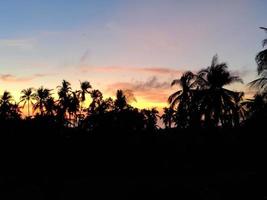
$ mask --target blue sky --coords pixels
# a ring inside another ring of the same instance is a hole
[[[119,87],[128,87],[136,90],[137,100],[145,102],[151,101],[160,102],[167,96],[171,89],[153,87],[143,91],[138,91],[136,84],[145,84],[152,80],[156,80],[161,86],[179,76],[183,70],[191,70],[195,71],[209,65],[213,55],[217,53],[221,61],[226,61],[232,71],[240,73],[246,82],[253,80],[255,76],[256,65],[254,59],[256,53],[262,49],[261,42],[267,35],[258,27],[267,25],[267,1],[263,0],[205,0],[201,1],[185,0],[72,0],[65,1],[61,0],[29,0],[25,1],[17,0],[1,1],[0,10],[0,90],[7,89],[18,95],[21,89],[27,87],[44,85],[54,89],[64,78],[73,83],[74,87],[78,87],[79,80],[89,80],[94,87],[102,90],[107,94],[115,93],[111,88],[115,85]],[[156,89],[161,92],[158,99],[152,94]],[[245,87],[243,86],[236,86],[238,90]],[[151,91],[151,96],[147,95]]]

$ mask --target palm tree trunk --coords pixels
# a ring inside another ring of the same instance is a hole
[[[28,118],[30,114],[29,107],[29,100],[28,102]]]

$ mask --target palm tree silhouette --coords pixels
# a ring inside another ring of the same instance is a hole
[[[68,110],[70,117],[69,116],[70,120],[74,120],[74,123],[78,122],[77,121],[77,113],[79,110],[79,103],[80,105],[79,97],[79,93],[77,92],[72,92],[72,94],[73,95],[69,96],[69,99]]]
[[[58,88],[59,103],[60,113],[59,115],[62,115],[63,118],[65,118],[66,113],[68,109],[70,102],[71,89],[71,85],[68,81],[64,80],[63,80],[61,85],[56,87]]]
[[[116,111],[121,111],[128,108],[130,106],[128,106],[126,97],[123,91],[121,90],[117,90],[115,102],[114,103]]]
[[[192,71],[187,71],[182,75],[180,79],[176,79],[172,81],[171,85],[177,85],[181,87],[182,88],[171,95],[170,95],[168,99],[168,103],[170,104],[170,109],[176,109],[177,121],[176,123],[181,127],[186,127],[188,126],[190,109],[193,92],[193,90],[195,86],[196,75],[191,72]]]
[[[13,100],[13,98],[10,92],[6,91],[5,90],[2,96],[1,94],[0,103],[2,105],[10,105]]]
[[[163,110],[164,113],[162,114],[161,119],[162,119],[165,126],[165,128],[171,128],[172,123],[174,120],[174,118],[175,110],[170,107],[171,108],[164,107]]]
[[[46,100],[44,104],[45,110],[47,116],[54,116],[54,114],[56,110],[56,103],[53,97],[49,96]]]
[[[92,87],[90,83],[91,82],[86,81],[82,82],[80,80],[80,90],[78,92],[80,102],[81,100],[80,107],[80,112],[78,117],[80,121],[84,120],[84,116],[86,115],[83,114],[84,108],[83,110],[85,99],[86,101],[86,94],[90,94],[89,88],[90,90]]]
[[[34,94],[34,99],[36,102],[33,107],[34,113],[38,108],[41,114],[42,117],[44,115],[45,107],[47,100],[51,98],[51,92],[52,90],[45,88],[44,89],[42,85],[40,88],[38,88]]]
[[[205,121],[206,125],[213,125],[217,126],[220,122],[225,125],[227,117],[232,113],[235,106],[235,100],[239,93],[224,88],[224,86],[231,84],[235,82],[243,82],[238,76],[234,76],[228,71],[228,67],[226,63],[219,63],[217,55],[215,55],[212,59],[211,65],[205,69],[200,70],[198,73],[197,79],[196,81],[199,86],[202,93],[202,97],[200,101],[200,109],[203,114]]]
[[[23,103],[22,108],[24,108],[27,102],[27,104],[28,118],[30,115],[30,103],[33,107],[34,104],[32,100],[34,99],[34,95],[33,90],[32,88],[26,88],[28,89],[23,89],[21,92],[22,96],[20,98],[20,102],[22,102]]]
[[[142,111],[141,111],[143,114],[145,118],[145,128],[148,130],[156,130],[158,126],[157,125],[157,118],[159,117],[158,113],[159,113],[157,109],[155,108],[151,108],[153,109],[142,109]]]
[[[89,88],[90,90],[92,87],[90,83],[91,82],[85,81],[84,82],[80,82],[80,90],[79,92],[81,96],[81,102],[83,103],[86,99],[86,94],[90,94]]]
[[[9,91],[3,91],[5,92],[1,95],[0,100],[0,118],[3,119],[8,119],[11,110],[12,108],[13,103],[12,105],[13,98]]]
[[[10,109],[10,118],[13,119],[21,119],[21,115],[22,111],[21,113],[21,108],[18,103],[13,103],[15,104],[11,104]]]
[[[89,106],[89,114],[96,114],[99,106],[100,106],[103,98],[103,93],[102,95],[101,91],[97,90],[92,90],[90,94],[91,94],[92,101]]]

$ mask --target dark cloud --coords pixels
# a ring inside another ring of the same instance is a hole
[[[125,89],[127,90],[123,90],[124,93],[128,102],[131,103],[132,102],[136,102],[137,101],[134,94],[133,90]]]
[[[139,90],[156,89],[166,89],[170,87],[170,83],[166,82],[167,81],[160,82],[157,77],[154,76],[148,79],[148,80],[144,82],[140,81],[133,83],[133,90]]]
[[[117,89],[121,89],[127,93],[126,97],[132,97],[137,98],[137,103],[139,98],[145,99],[150,102],[166,102],[167,99],[170,93],[172,93],[172,89],[170,85],[170,82],[165,81],[161,81],[156,77],[154,76],[145,81],[141,81],[123,82],[118,82],[108,85],[107,89],[106,91],[114,94],[114,93]]]
[[[110,89],[116,88],[119,89],[126,89],[134,91],[143,91],[153,89],[166,89],[170,88],[170,83],[166,81],[159,81],[157,77],[154,76],[145,81],[124,82],[120,82],[114,83],[110,85],[109,86]]]

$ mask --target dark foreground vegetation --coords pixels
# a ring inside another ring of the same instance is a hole
[[[265,164],[267,137],[260,130],[236,129],[203,129],[199,130],[191,129],[175,129],[137,132],[124,130],[118,131],[108,129],[101,132],[88,133],[77,129],[58,129],[54,127],[50,127],[46,124],[38,126],[40,129],[37,134],[29,125],[22,124],[13,129],[7,130],[1,134],[1,199],[16,199],[20,198],[33,199],[104,199],[108,198],[125,199],[150,199],[154,198],[169,199],[239,199],[246,198],[253,199],[257,197],[263,198],[263,192],[267,185],[261,181],[265,179],[266,164]]]
[[[267,50],[257,53],[256,60],[258,67],[259,78],[249,84],[258,89],[253,99],[244,99],[244,93],[230,90],[223,87],[234,82],[242,82],[240,77],[232,75],[226,63],[219,63],[217,56],[213,57],[211,65],[195,74],[191,72],[186,72],[178,79],[173,81],[172,85],[180,84],[180,90],[169,96],[170,107],[165,109],[161,117],[156,109],[138,109],[129,105],[129,99],[133,99],[132,94],[121,90],[117,90],[116,99],[103,99],[102,93],[98,90],[92,90],[89,81],[81,82],[81,90],[73,91],[69,82],[64,80],[57,90],[58,99],[54,99],[51,94],[52,90],[41,87],[35,90],[31,88],[23,90],[20,102],[15,103],[10,93],[5,91],[0,98],[0,149],[1,154],[0,199],[147,199],[161,198],[165,199],[266,199],[266,168],[267,138],[266,134],[267,110],[266,72],[267,68]],[[84,106],[86,95],[90,95],[92,100],[88,108]],[[27,117],[23,118],[21,112],[21,108],[27,106]],[[159,128],[157,121],[160,117],[166,128]],[[29,112],[33,107],[33,113]]]

